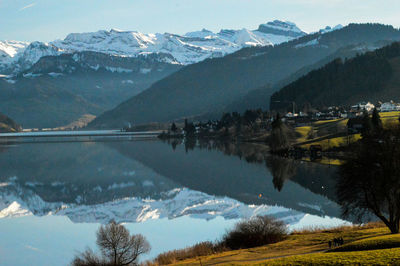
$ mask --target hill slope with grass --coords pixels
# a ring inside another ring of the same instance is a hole
[[[20,125],[19,125],[10,118],[0,113],[0,133],[4,133],[21,131],[22,129]]]
[[[400,96],[400,80],[399,76],[400,70],[400,43],[394,43],[390,45],[345,61],[340,59],[336,59],[323,67],[310,73],[296,81],[286,86],[279,91],[273,94],[271,98],[271,109],[278,110],[283,109],[288,106],[288,102],[295,102],[300,107],[309,102],[314,107],[321,108],[338,105],[350,105],[362,101],[372,101],[370,102],[397,100]]]
[[[388,229],[379,223],[377,224],[367,224],[363,226],[346,226],[329,229],[307,229],[293,232],[284,240],[277,243],[255,248],[221,252],[205,256],[198,256],[188,259],[180,260],[177,258],[174,263],[176,265],[199,265],[200,260],[202,265],[301,265],[353,265],[357,264],[368,265],[386,265],[400,263],[400,235],[391,235]],[[336,237],[343,237],[345,245],[338,247],[329,249],[328,242]]]
[[[268,97],[277,89],[274,85],[294,74],[307,66],[311,66],[345,47],[357,45],[353,49],[372,49],[372,47],[380,47],[382,42],[389,42],[400,40],[400,31],[390,26],[375,24],[351,24],[345,28],[324,34],[316,33],[273,47],[264,47],[246,48],[222,58],[211,59],[185,67],[164,79],[157,82],[145,91],[121,104],[114,109],[104,113],[92,122],[89,126],[97,128],[105,128],[120,127],[123,123],[139,124],[153,122],[160,122],[200,116],[207,119],[207,114],[219,114],[226,111],[228,106],[238,101],[256,88],[267,86],[263,96],[268,108]],[[255,101],[259,101],[258,97],[252,97],[249,103],[235,104],[234,108],[240,109],[243,104],[250,105]]]

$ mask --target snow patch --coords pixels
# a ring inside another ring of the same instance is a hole
[[[48,75],[52,77],[56,77],[63,76],[63,74],[61,73],[49,72],[51,73],[47,73]]]
[[[149,180],[146,180],[142,182],[143,187],[153,187],[154,185],[154,183],[153,182]]]
[[[30,72],[30,73],[23,74],[23,77],[26,78],[33,78],[42,76],[42,74],[35,74]]]
[[[15,84],[17,81],[16,80],[6,79],[5,81],[11,84]]]
[[[134,84],[134,81],[130,80],[122,80],[121,83],[124,84]]]
[[[74,54],[72,58],[75,62],[78,62],[80,60],[80,56],[78,54]]]
[[[119,73],[130,73],[134,71],[130,69],[127,69],[119,67],[111,67],[107,66],[106,68],[105,66],[106,70],[107,70],[114,73],[116,72]]]
[[[153,70],[150,68],[141,68],[140,71],[140,73],[145,74],[147,74],[151,72]]]
[[[89,66],[90,68],[96,71],[98,71],[98,70],[100,67],[100,65],[98,64],[95,66]]]
[[[135,183],[133,182],[127,182],[125,183],[115,183],[107,187],[109,188],[107,188],[108,190],[119,189],[129,187],[135,186]]]
[[[319,44],[319,39],[317,38],[315,39],[314,39],[308,42],[299,44],[294,47],[296,48],[301,48],[309,46],[315,46]]]
[[[133,170],[131,171],[127,171],[123,172],[123,175],[126,176],[134,176],[136,172]]]

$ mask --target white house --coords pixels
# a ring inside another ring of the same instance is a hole
[[[400,105],[396,104],[392,102],[386,102],[382,104],[380,108],[381,112],[398,111],[400,111]]]

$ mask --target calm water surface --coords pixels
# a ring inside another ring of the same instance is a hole
[[[153,251],[143,259],[153,258],[162,251],[185,247],[201,241],[218,239],[240,219],[258,215],[272,215],[286,222],[291,229],[307,226],[333,226],[344,223],[340,218],[340,207],[335,203],[334,180],[335,167],[268,156],[262,146],[209,143],[166,143],[156,140],[109,139],[104,141],[46,142],[18,143],[11,145],[0,145],[0,265],[67,265],[76,253],[87,247],[95,248],[95,232],[99,225],[113,219],[126,225],[132,233],[141,233],[149,240]]]

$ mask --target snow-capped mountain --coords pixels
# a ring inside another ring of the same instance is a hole
[[[183,35],[167,33],[146,34],[135,31],[122,31],[113,29],[109,31],[102,30],[89,33],[71,33],[63,40],[57,40],[49,43],[35,42],[31,44],[11,41],[0,42],[0,71],[8,70],[14,73],[28,69],[42,57],[44,56],[87,51],[99,52],[117,56],[134,57],[141,55],[156,54],[162,55],[161,60],[169,63],[185,65],[195,63],[208,58],[220,57],[245,47],[275,45],[306,35],[306,33],[300,30],[294,23],[275,20],[259,26],[258,30],[222,30],[217,33],[204,29],[202,31],[190,32]]]

